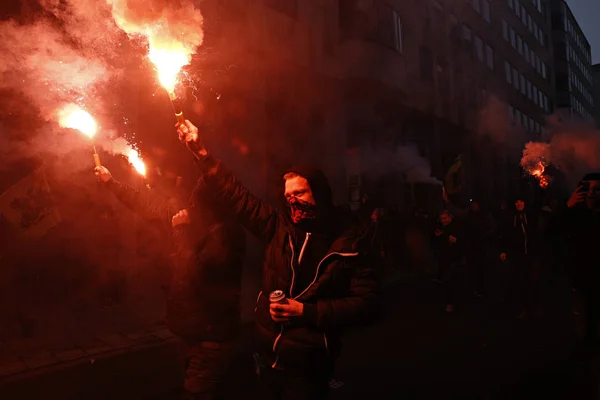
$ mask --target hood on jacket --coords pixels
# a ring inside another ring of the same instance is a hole
[[[317,213],[317,225],[323,226],[323,224],[329,225],[331,221],[335,216],[336,212],[333,203],[331,187],[327,178],[322,170],[306,165],[299,165],[285,170],[281,176],[283,183],[283,177],[289,173],[294,173],[306,179],[311,189],[311,191],[316,203]],[[286,218],[291,221],[289,206],[282,192],[281,200],[284,205],[285,213]]]

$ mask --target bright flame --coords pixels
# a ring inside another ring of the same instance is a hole
[[[150,47],[148,57],[155,66],[158,73],[158,78],[160,83],[172,97],[177,83],[177,77],[182,67],[190,63],[191,57],[189,53],[185,51],[184,47],[178,43],[173,44],[171,48],[165,47],[157,47],[153,42],[152,38],[150,38]]]
[[[93,138],[97,130],[97,124],[91,115],[86,111],[74,104],[69,104],[58,111],[58,119],[59,125],[65,128],[76,129],[90,138]]]
[[[128,161],[131,163],[138,173],[145,177],[146,175],[146,168],[144,163],[140,157],[138,152],[134,149],[130,149],[128,155]]]
[[[539,161],[538,162],[534,168],[533,168],[529,171],[530,175],[538,179],[540,187],[545,189],[548,185],[549,183],[547,178],[544,174],[546,168],[543,162]]]

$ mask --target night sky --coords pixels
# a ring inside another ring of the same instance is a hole
[[[592,63],[600,63],[600,0],[566,0],[567,3],[571,9],[580,26],[587,38],[591,46],[592,54]]]

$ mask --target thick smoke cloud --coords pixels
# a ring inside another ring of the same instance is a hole
[[[109,68],[100,60],[87,57],[74,46],[69,39],[55,24],[47,20],[39,20],[25,26],[13,20],[0,23],[0,52],[2,60],[0,64],[0,88],[13,90],[24,94],[41,112],[43,117],[50,118],[60,104],[74,101],[82,103],[95,94],[99,85],[106,82],[110,76]]]
[[[376,178],[390,173],[401,174],[405,176],[408,183],[418,183],[443,184],[438,179],[432,176],[432,170],[428,160],[420,155],[417,147],[413,145],[407,145],[394,148],[375,148],[373,147],[361,148],[360,158],[361,168],[365,173],[367,177],[372,177]]]
[[[596,130],[592,125],[579,122],[564,122],[556,115],[549,118],[548,127],[549,140],[545,142],[530,142],[526,144],[521,162],[521,166],[530,166],[541,160],[558,168],[566,177],[571,190],[585,173],[600,171],[600,131]]]
[[[112,7],[113,16],[119,27],[129,34],[135,36],[145,36],[154,48],[168,48],[182,50],[189,54],[193,54],[198,46],[203,43],[203,18],[201,12],[195,8],[191,1],[148,0],[107,0]]]

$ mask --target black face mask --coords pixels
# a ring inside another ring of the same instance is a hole
[[[290,215],[292,220],[295,225],[304,221],[312,220],[316,219],[317,215],[317,208],[315,204],[312,204],[294,197],[288,198],[288,204],[290,208]]]

